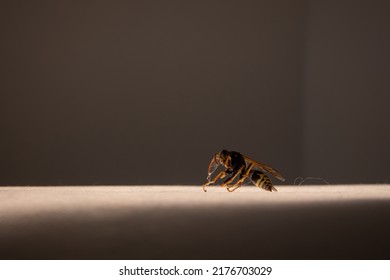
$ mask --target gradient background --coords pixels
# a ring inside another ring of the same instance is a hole
[[[387,183],[389,178],[390,154],[389,109],[390,93],[390,1],[292,1],[288,0],[248,1],[0,1],[0,185],[147,184],[202,184],[205,180],[207,166],[213,154],[223,148],[236,150],[275,167],[285,175],[289,185],[299,176],[319,176],[332,183]]]

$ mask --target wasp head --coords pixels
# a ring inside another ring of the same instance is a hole
[[[229,167],[229,163],[231,159],[231,155],[230,155],[231,153],[230,152],[226,150],[223,150],[217,154],[217,158],[220,164],[224,165],[225,167]]]
[[[215,154],[210,163],[208,169],[208,174],[207,179],[209,182],[212,174],[213,174],[220,164],[224,165],[226,168],[228,165],[229,160],[230,162],[230,155],[229,151],[225,150],[222,150],[222,151],[216,154]]]

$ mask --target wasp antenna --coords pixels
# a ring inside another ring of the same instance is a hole
[[[208,179],[209,179],[212,173],[216,170],[219,165],[219,163],[217,159],[217,155],[215,155],[212,159],[208,167]]]

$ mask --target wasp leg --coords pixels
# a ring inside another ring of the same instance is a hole
[[[233,192],[237,189],[242,186],[242,183],[240,182],[238,182],[232,186],[228,187],[227,186],[227,190],[230,192]],[[234,189],[231,189],[232,188]]]
[[[239,188],[247,177],[248,177],[254,165],[254,163],[251,163],[244,174],[240,176],[240,178],[234,185],[226,187],[229,192],[232,192]],[[241,168],[240,170],[242,170]]]
[[[236,177],[240,174],[241,174],[241,172],[244,167],[244,166],[242,167],[234,173],[233,173],[231,177],[226,180],[223,184],[221,184],[222,187],[226,187],[227,189],[231,187],[231,186],[228,185],[233,182]]]
[[[204,187],[211,185],[209,184],[213,184],[220,178],[224,178],[226,175],[227,174],[226,171],[221,171],[214,179],[207,182],[208,183],[203,184],[203,191],[206,192],[207,192],[206,188]]]

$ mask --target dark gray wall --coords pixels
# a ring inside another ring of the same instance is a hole
[[[0,72],[0,185],[94,184],[200,184],[204,182],[208,163],[213,154],[223,148],[237,150],[276,167],[286,176],[290,185],[297,176],[319,176],[333,183],[387,182],[390,163],[389,133],[390,75],[390,22],[388,1],[174,1],[33,1],[1,1],[0,6],[1,61]]]
[[[305,1],[155,1],[1,1],[0,9],[1,55],[0,114],[0,181],[0,185],[93,184],[200,184],[205,180],[207,166],[213,154],[223,148],[234,149],[277,167],[290,179],[302,173],[302,106],[304,25]]]
[[[304,149],[304,172],[306,176],[319,176],[331,182],[342,183],[386,183],[390,178],[390,109],[390,1],[349,1],[310,1],[307,32],[305,86]]]

